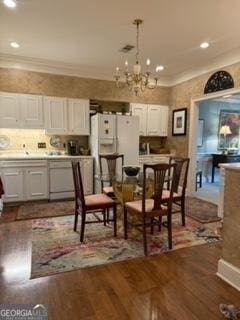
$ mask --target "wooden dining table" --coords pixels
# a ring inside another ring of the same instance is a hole
[[[116,199],[119,205],[117,210],[118,228],[118,232],[122,233],[124,228],[123,223],[124,219],[123,208],[125,203],[133,201],[142,199],[142,195],[143,175],[140,173],[139,175],[131,177],[124,174],[122,175],[118,175],[111,177],[112,185]],[[140,223],[138,216],[133,215],[129,215],[128,220],[129,229],[129,233],[130,237],[134,237],[138,235],[139,232],[133,226]],[[150,176],[146,180],[146,198],[152,198],[153,194],[153,177]],[[100,180],[105,183],[109,183],[110,179],[109,175],[106,174],[102,175],[96,175],[95,178]],[[166,175],[166,185],[170,178]]]

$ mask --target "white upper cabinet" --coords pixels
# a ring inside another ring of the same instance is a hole
[[[89,100],[79,99],[68,99],[68,111],[69,119],[68,128],[69,134],[88,135],[90,134],[89,121]]]
[[[18,94],[2,92],[0,94],[0,127],[3,128],[16,128],[20,127],[20,111],[19,96]]]
[[[21,119],[21,123],[23,128],[35,128],[44,129],[45,127],[44,121],[43,102],[43,98],[42,96],[34,95],[30,95],[24,94],[20,96],[20,101]]]
[[[169,136],[168,135],[168,123],[169,111],[169,107],[167,106],[160,106],[161,110],[160,115],[161,113],[160,120],[160,136],[165,137]]]
[[[142,136],[163,136],[163,137],[168,135],[168,106],[153,105],[141,104],[133,104],[131,105],[132,115],[138,116],[140,120],[140,128],[139,135]]]
[[[65,98],[53,97],[44,97],[44,110],[46,118],[46,133],[51,134],[66,134],[68,130],[67,111],[67,99]]]
[[[142,136],[146,136],[147,130],[147,105],[145,104],[133,104],[131,105],[132,115],[134,116],[138,116],[139,118],[139,135]]]
[[[160,136],[161,134],[160,120],[161,116],[160,114],[160,110],[159,106],[155,105],[148,105],[147,120],[147,136]]]
[[[49,134],[79,135],[89,135],[89,100],[77,99],[72,99],[53,97],[44,97],[44,104],[46,120],[46,133]]]

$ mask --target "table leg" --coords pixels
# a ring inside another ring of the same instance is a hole
[[[213,164],[212,169],[212,181],[210,182],[214,183],[214,176],[215,170],[215,166]]]

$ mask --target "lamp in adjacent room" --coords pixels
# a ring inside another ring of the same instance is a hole
[[[224,143],[223,154],[227,154],[227,149],[226,136],[230,134],[232,134],[232,133],[229,126],[227,125],[223,125],[220,129],[219,133],[220,135],[224,135]]]

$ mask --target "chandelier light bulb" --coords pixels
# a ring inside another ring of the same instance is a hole
[[[116,67],[116,75],[118,75],[119,71],[119,67]]]
[[[146,61],[146,65],[149,66],[150,66],[151,61],[149,60],[151,59],[147,59]]]

